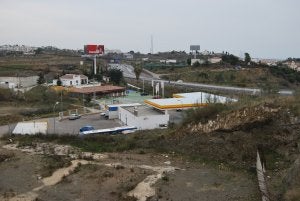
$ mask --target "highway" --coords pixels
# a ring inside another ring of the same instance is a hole
[[[154,82],[164,82],[165,85],[176,85],[186,87],[196,87],[202,89],[218,91],[226,91],[231,92],[242,93],[253,94],[253,95],[261,93],[261,89],[255,88],[251,88],[233,87],[225,86],[213,85],[197,83],[185,82],[171,81],[159,79],[159,75],[156,74],[146,70],[147,71],[144,70],[140,76],[140,79],[143,80],[150,82],[154,79]],[[110,64],[111,68],[117,68],[123,71],[123,76],[126,78],[135,78],[135,75],[133,66],[125,64]]]

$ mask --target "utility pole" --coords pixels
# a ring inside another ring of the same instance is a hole
[[[144,78],[143,80],[143,94],[144,92]]]
[[[151,48],[150,52],[152,55],[154,51],[153,46],[153,35],[151,35]]]
[[[60,96],[61,94],[60,100],[61,98],[61,104],[60,109],[62,113],[63,111],[63,100],[62,95],[63,91],[61,89],[61,93]]]
[[[55,116],[53,117],[54,129],[54,133],[53,133],[54,135],[56,131],[56,127],[55,122],[56,124],[55,120]],[[53,107],[53,112],[55,115],[55,106],[60,103],[58,102],[56,102]]]

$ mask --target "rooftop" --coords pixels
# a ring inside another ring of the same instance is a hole
[[[116,92],[120,92],[125,90],[125,88],[123,87],[110,85],[106,85],[104,86],[94,86],[79,88],[72,87],[69,91],[73,93],[90,94],[95,92],[96,93],[103,93],[103,94]]]
[[[62,76],[61,75],[60,79],[73,79],[75,77],[80,76],[81,79],[87,79],[88,77],[84,75],[80,74],[79,75],[75,74],[66,74]]]
[[[158,109],[164,110],[167,109],[178,109],[194,107],[207,105],[209,103],[224,103],[228,102],[237,101],[236,100],[222,96],[207,93],[203,92],[196,92],[192,93],[186,93],[174,94],[173,97],[175,98],[157,99],[153,99],[145,100],[145,103],[149,105]]]
[[[145,105],[142,105],[138,106],[127,106],[121,107],[133,114],[135,114],[134,110],[137,110],[137,115],[135,116],[141,116],[158,115],[164,115],[164,113],[152,107],[150,107]]]
[[[144,100],[153,98],[151,97],[153,96],[141,96],[140,93],[132,90],[126,90],[126,96],[119,97],[103,98],[97,100],[105,104],[124,104],[137,103],[144,104]]]

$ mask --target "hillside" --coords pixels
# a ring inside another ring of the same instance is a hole
[[[263,88],[268,90],[284,88],[296,88],[300,83],[300,73],[277,70],[275,68],[261,67],[246,68],[236,69],[232,68],[212,67],[194,67],[172,68],[161,69],[163,68],[151,69],[156,73],[161,74],[161,78],[168,80],[182,80],[188,82],[197,82],[202,83],[223,85],[228,86],[251,87]]]
[[[253,102],[249,105],[230,106],[220,110],[213,108],[215,107],[200,109],[198,113],[194,113],[190,118],[198,119],[199,120],[189,121],[180,128],[175,130],[167,135],[156,141],[156,146],[165,147],[164,150],[168,150],[187,155],[195,160],[215,164],[222,168],[236,169],[241,169],[253,174],[256,174],[256,151],[261,153],[266,165],[266,173],[269,179],[267,181],[271,195],[273,200],[298,200],[300,197],[299,191],[300,183],[299,161],[300,155],[299,142],[300,144],[300,116],[299,98],[291,100],[283,99],[279,101],[269,101],[258,103]]]
[[[74,70],[79,68],[82,58],[78,55],[66,55],[52,54],[47,53],[43,54],[26,56],[5,56],[1,57],[0,62],[0,76],[16,76],[17,74],[21,76],[24,75],[36,75],[39,71],[48,72],[60,72],[64,70]]]

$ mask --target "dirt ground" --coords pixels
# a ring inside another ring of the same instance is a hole
[[[256,179],[240,172],[231,172],[230,170],[187,161],[177,156],[162,154],[113,153],[96,154],[88,153],[83,158],[83,153],[79,156],[83,159],[73,159],[79,154],[78,150],[68,150],[67,153],[73,153],[64,156],[64,151],[61,151],[67,147],[56,147],[54,152],[55,156],[50,157],[45,148],[30,148],[22,149],[15,146],[6,145],[0,149],[0,200],[7,201],[20,200],[24,201],[35,200],[51,201],[70,200],[88,200],[92,201],[101,200],[139,200],[143,201],[150,200],[205,200],[209,201],[218,200],[258,200],[258,196]],[[57,154],[64,159],[57,158]],[[44,174],[48,170],[51,174]],[[60,164],[63,160],[65,165]],[[44,149],[44,153],[40,152]]]

